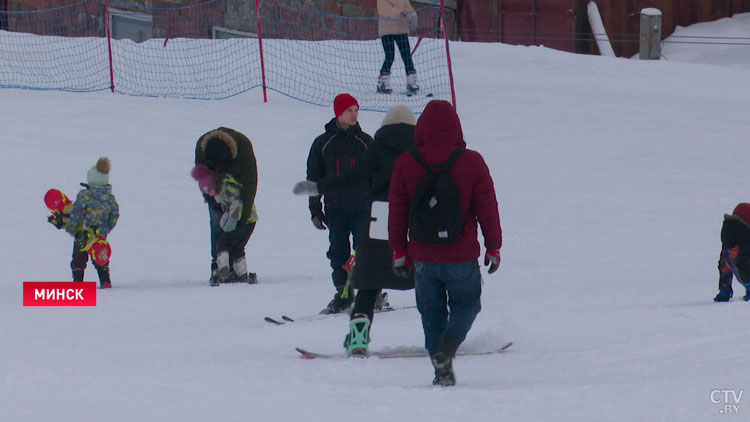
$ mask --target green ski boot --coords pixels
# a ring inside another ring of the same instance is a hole
[[[366,357],[370,340],[369,332],[370,328],[370,320],[366,314],[355,314],[350,321],[350,332],[345,336],[344,346],[347,351],[347,355],[351,357]]]

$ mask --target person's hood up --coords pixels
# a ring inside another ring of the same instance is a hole
[[[427,105],[417,122],[415,136],[415,145],[427,163],[443,163],[456,148],[462,148],[466,147],[459,118],[452,104],[443,100],[432,100]]]

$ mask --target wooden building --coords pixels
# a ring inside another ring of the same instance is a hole
[[[598,54],[588,21],[587,6],[590,0],[445,0],[448,37],[453,40],[480,42],[498,42],[521,45],[541,45],[565,51],[590,54]],[[215,38],[233,36],[252,35],[255,31],[255,0],[221,0],[202,7],[213,9],[200,11],[200,18],[194,19],[194,9],[167,16],[161,11],[180,6],[206,4],[205,0],[109,0],[111,6],[134,9],[131,18],[140,16],[142,27],[130,28],[126,37],[139,41],[149,38],[192,37]],[[699,22],[710,21],[750,11],[750,0],[593,0],[597,5],[614,50],[618,56],[632,56],[638,52],[640,10],[647,7],[661,9],[663,16],[662,37],[668,37],[677,25],[686,26]],[[0,29],[33,32],[43,34],[49,32],[44,25],[15,22],[2,11],[30,11],[51,9],[74,3],[79,0],[0,0]],[[377,0],[301,0],[305,6],[336,15],[356,17],[375,17]],[[102,22],[87,24],[88,31],[75,31],[75,27],[86,16],[70,17],[69,29],[57,27],[54,35],[83,36],[100,35],[104,27]],[[439,6],[439,0],[413,0],[415,8],[427,5]],[[438,16],[437,7],[432,7],[420,20],[426,19],[432,22]],[[261,0],[261,7],[278,7],[277,0]],[[159,10],[162,15],[142,16],[144,11]],[[298,13],[290,18],[305,18]],[[318,37],[314,34],[307,37]]]

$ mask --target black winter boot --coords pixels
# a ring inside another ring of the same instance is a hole
[[[455,375],[452,368],[452,356],[439,352],[431,356],[431,361],[435,371],[435,377],[433,380],[433,385],[438,385],[446,387],[455,385]]]
[[[350,287],[346,287],[337,291],[333,298],[328,304],[320,313],[323,314],[332,314],[346,312],[350,309],[353,303],[354,294],[354,290]]]
[[[98,275],[100,282],[100,288],[103,289],[107,288],[111,288],[112,286],[110,278],[110,273],[108,265],[103,266],[98,266],[96,267]]]
[[[721,291],[714,297],[714,302],[729,302],[733,294],[732,293],[734,292],[730,291]]]
[[[74,269],[76,270],[72,270],[72,275],[74,283],[75,282],[82,282],[84,277],[84,270],[80,269]]]

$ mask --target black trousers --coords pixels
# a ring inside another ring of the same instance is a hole
[[[385,57],[381,70],[381,74],[390,73],[395,57],[394,43],[398,48],[402,59],[404,63],[405,69],[407,74],[416,72],[412,60],[409,42],[407,34],[391,34],[389,35],[383,35],[381,39],[384,51]]]
[[[249,223],[245,222],[240,222],[232,232],[222,232],[219,237],[217,246],[218,252],[228,251],[232,263],[240,258],[245,256],[245,247],[254,230],[256,223],[254,222]]]
[[[357,292],[354,306],[351,312],[352,317],[356,314],[366,314],[371,321],[373,320],[375,303],[382,290],[380,289],[359,289]]]
[[[71,264],[70,264],[74,281],[83,281],[85,271],[89,257],[88,253],[85,251],[81,251],[79,245],[74,240],[73,245],[73,250]],[[100,283],[110,282],[110,276],[109,265],[100,266],[93,262],[92,263],[97,271]]]
[[[336,289],[340,291],[346,283],[348,277],[347,273],[342,267],[348,259],[351,253],[352,248],[357,249],[359,238],[359,229],[364,221],[369,217],[369,207],[354,211],[346,211],[333,209],[326,207],[325,214],[328,225],[329,237],[329,241],[330,245],[327,254],[332,270],[332,280]],[[352,239],[350,244],[350,234]]]

